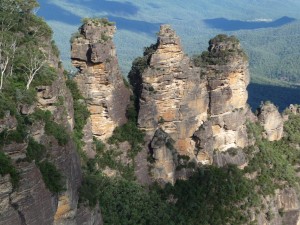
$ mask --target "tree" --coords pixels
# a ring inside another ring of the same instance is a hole
[[[1,0],[0,5],[0,27],[2,32],[8,31],[12,29],[16,24],[17,26],[17,16],[18,8],[15,1],[13,0]]]
[[[0,81],[0,91],[2,90],[5,77],[10,74],[11,75],[12,74],[13,62],[13,61],[17,46],[16,45],[16,40],[12,38],[13,39],[6,38],[6,35],[2,34],[0,37]],[[9,64],[11,64],[10,67],[10,72],[8,73]]]
[[[27,61],[21,65],[25,68],[25,71],[27,79],[26,89],[28,90],[34,78],[45,64],[46,62],[46,57],[45,53],[44,53],[39,50],[37,50],[33,49],[29,54],[27,58],[28,61]]]
[[[35,8],[39,7],[39,3],[35,0],[14,0],[17,4],[21,12],[24,13],[28,14],[32,12]]]

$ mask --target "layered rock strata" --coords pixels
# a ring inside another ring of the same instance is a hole
[[[127,121],[125,114],[127,106],[129,103],[130,92],[124,84],[122,76],[120,72],[116,55],[116,50],[112,40],[116,27],[111,23],[105,20],[96,21],[90,20],[80,27],[78,36],[74,38],[72,45],[72,51],[71,56],[73,64],[79,71],[75,79],[81,92],[86,99],[91,116],[90,115],[92,135],[100,139],[104,140],[111,136],[113,131],[117,126],[121,125]]]
[[[153,149],[156,162],[153,172],[155,178],[173,182],[176,165],[176,160],[172,162],[163,157],[174,151],[179,155],[185,155],[197,163],[208,164],[213,163],[213,150],[225,151],[230,148],[243,147],[247,146],[246,117],[249,111],[246,101],[248,96],[246,89],[249,82],[248,62],[236,39],[232,37],[219,36],[210,41],[209,51],[201,56],[201,65],[196,66],[190,58],[184,54],[179,38],[169,25],[162,25],[158,37],[158,42],[145,52],[144,58],[146,63],[144,70],[130,76],[131,82],[139,99],[139,108],[138,123],[140,128],[146,131],[151,146],[159,129],[166,133],[173,141],[174,145],[167,144],[168,154],[165,147]],[[165,154],[154,153],[161,150]],[[164,168],[169,168],[163,176]]]

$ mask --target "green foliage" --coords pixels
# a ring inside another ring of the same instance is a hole
[[[115,24],[114,22],[110,22],[107,18],[100,18],[95,17],[91,18],[84,18],[80,21],[84,24],[88,24],[86,23],[91,22],[97,26],[101,25],[106,26],[114,26]]]
[[[42,175],[44,182],[46,186],[50,191],[54,193],[58,193],[62,191],[64,191],[63,182],[63,177],[54,164],[45,159],[46,155],[46,148],[44,145],[37,143],[34,139],[30,138],[28,144],[26,155],[26,159],[30,162],[34,160],[40,171]]]
[[[248,122],[247,125],[247,129],[248,137],[250,138],[254,138],[256,140],[260,140],[262,137],[262,133],[264,130],[264,128],[258,123],[254,123]]]
[[[105,149],[105,145],[102,141],[97,139],[94,137],[93,140],[94,146],[95,144],[95,149],[97,153],[98,154],[99,154],[103,153]]]
[[[111,144],[116,144],[120,142],[128,141],[130,143],[131,147],[130,155],[131,157],[135,157],[137,153],[141,150],[141,146],[140,146],[144,141],[144,134],[137,126],[134,121],[130,121],[125,124],[116,128],[115,129],[112,136],[109,138],[108,142]]]
[[[220,34],[215,37],[209,41],[209,51],[205,51],[201,53],[203,54],[198,55],[194,55],[193,58],[194,64],[199,67],[205,66],[208,65],[224,65],[231,61],[234,57],[240,56],[246,59],[247,59],[247,57],[245,53],[242,49],[239,48],[239,40],[234,36],[228,36],[224,34]]]
[[[57,46],[58,45],[56,45],[54,40],[51,41],[52,52],[55,56],[59,58],[60,54],[60,52]]]
[[[258,172],[255,182],[259,188],[259,192],[264,195],[274,194],[276,189],[285,187],[286,186],[294,186],[298,180],[296,174],[296,172],[286,154],[286,153],[291,154],[294,150],[290,148],[286,143],[280,142],[270,142],[263,140],[258,144],[259,150],[250,161],[248,165],[244,171],[250,173]],[[298,154],[299,157],[299,151]]]
[[[9,144],[13,142],[22,143],[26,137],[28,132],[27,133],[27,129],[24,118],[22,116],[18,115],[16,116],[17,120],[17,125],[16,129],[12,130],[8,130],[6,129],[0,133],[0,146],[2,146],[5,144]]]
[[[45,133],[48,135],[54,136],[58,142],[59,145],[66,145],[70,138],[68,132],[67,132],[65,127],[55,122],[54,123],[53,117],[50,111],[45,111],[38,109],[30,116],[31,121],[32,120],[40,120],[45,122]]]
[[[6,113],[10,113],[8,114],[13,116],[17,113],[16,110],[16,106],[14,102],[10,99],[2,94],[0,94],[0,116],[1,120],[6,114]]]
[[[105,34],[103,32],[101,35],[101,43],[102,41],[105,42],[109,40],[111,40],[111,38]]]
[[[76,39],[84,36],[78,31],[76,32],[71,35],[70,41],[71,45],[75,40]]]
[[[94,138],[93,142],[94,146],[94,148],[97,154],[96,154],[95,158],[91,159],[90,158],[87,162],[86,168],[88,172],[93,172],[101,170],[108,168],[116,171],[118,175],[119,175],[125,179],[130,180],[134,180],[135,178],[134,171],[134,167],[133,163],[130,163],[126,164],[121,160],[123,152],[117,149],[111,147],[107,150],[105,144],[101,141],[95,138]],[[97,164],[97,168],[96,170],[96,166]]]
[[[172,195],[174,199],[177,199],[175,206],[175,224],[201,224],[205,225],[210,224],[246,224],[250,218],[245,209],[249,207],[256,207],[259,203],[259,199],[254,190],[252,182],[244,177],[243,172],[234,166],[230,166],[223,168],[218,168],[211,166],[208,167],[200,168],[198,172],[193,175],[189,180],[178,180],[174,186],[168,185],[163,192],[163,194],[167,199]]]
[[[21,0],[3,0],[0,4],[0,25],[1,33],[0,35],[1,43],[6,43],[6,53],[5,57],[8,57],[9,61],[5,73],[3,91],[19,89],[23,93],[28,80],[27,73],[32,73],[36,69],[33,64],[38,61],[44,63],[43,59],[46,57],[44,53],[51,47],[54,54],[58,54],[58,50],[55,46],[54,42],[51,42],[52,36],[52,31],[43,19],[31,13],[32,10],[39,6],[36,0],[31,0],[27,1]],[[33,80],[33,86],[42,85],[50,85],[56,76],[56,70],[45,65],[44,64],[43,68],[38,70]]]
[[[250,173],[257,173],[256,179],[254,180],[259,191],[263,195],[267,195],[274,194],[276,189],[281,188],[288,186],[295,186],[299,181],[295,170],[294,165],[299,162],[300,150],[292,147],[292,143],[289,135],[282,140],[273,142],[270,142],[266,140],[261,138],[263,128],[257,124],[249,123],[247,127],[248,127],[248,135],[256,139],[256,146],[246,149],[250,158],[248,166],[245,168],[245,172]],[[291,119],[284,128],[288,130],[292,127],[296,125],[300,121]],[[290,127],[289,125],[294,124]]]
[[[31,87],[44,86],[48,86],[52,84],[53,82],[57,77],[58,71],[57,73],[56,69],[48,65],[44,65],[39,72],[39,73],[34,79],[31,85],[33,86]]]
[[[83,136],[83,129],[90,115],[90,114],[84,101],[84,99],[79,90],[77,84],[74,80],[70,79],[69,78],[66,82],[67,87],[68,87],[71,92],[73,99],[74,114],[74,118],[75,124],[73,134],[73,138],[75,142],[82,159],[86,160],[86,156],[82,150],[81,151],[83,143],[84,144],[82,140]]]
[[[46,186],[50,191],[54,193],[58,193],[63,191],[65,190],[63,186],[63,177],[60,172],[59,172],[55,166],[55,165],[48,161],[44,161],[38,164],[38,165],[42,175],[44,182]]]
[[[300,115],[295,115],[291,113],[289,115],[289,119],[284,125],[284,129],[286,133],[288,141],[299,145],[300,143]]]
[[[83,99],[83,96],[81,94],[79,89],[78,88],[77,84],[74,80],[70,79],[69,78],[66,82],[67,87],[68,87],[71,92],[72,96],[74,100],[78,100]]]
[[[17,187],[20,178],[19,174],[16,169],[12,163],[12,162],[9,156],[5,155],[5,153],[1,151],[0,152],[0,174],[3,176],[7,174],[9,174],[11,178],[11,182],[13,186],[13,187]]]
[[[46,150],[45,146],[36,142],[33,138],[30,138],[28,144],[26,151],[26,156],[27,160],[31,162],[33,159],[37,163],[42,160],[45,156]]]
[[[15,92],[15,96],[17,103],[25,104],[30,105],[32,105],[35,101],[36,103],[36,90],[32,88],[28,89],[30,90],[20,89],[16,89]]]
[[[222,43],[220,42],[226,43],[230,43],[235,46],[239,45],[239,40],[234,36],[228,36],[225,34],[218,34],[216,37],[212,38],[209,42],[209,44]]]
[[[67,144],[69,140],[69,136],[66,130],[62,125],[58,124],[55,122],[51,120],[47,121],[45,121],[45,132],[47,135],[51,135],[55,137],[58,142],[59,145],[65,145]]]
[[[141,95],[142,89],[142,74],[147,67],[148,67],[148,63],[150,59],[152,54],[156,51],[157,47],[158,46],[153,44],[148,47],[144,48],[144,50],[143,57],[137,57],[132,63],[131,69],[128,75],[129,82],[133,88],[134,96],[135,96],[134,101],[135,108],[138,114],[139,110],[139,100]]]
[[[96,206],[97,201],[101,202],[100,206],[103,217],[104,224],[110,224],[131,225],[140,224],[138,225],[155,224],[159,225],[162,224],[172,224],[170,214],[170,209],[166,202],[162,201],[156,193],[151,191],[149,192],[135,182],[116,178],[108,178],[101,175],[94,175],[85,176],[83,184],[80,190],[81,201],[86,202],[91,206]]]

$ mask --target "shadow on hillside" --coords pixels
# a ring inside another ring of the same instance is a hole
[[[249,96],[248,101],[248,103],[251,107],[254,112],[260,105],[262,101],[266,101],[268,100],[272,102],[277,106],[278,106],[280,111],[282,111],[291,104],[300,104],[300,88],[295,88],[281,87],[269,85],[265,85],[253,83],[251,83],[248,87]]]
[[[205,24],[207,24],[209,27],[214,28],[220,29],[224,31],[230,31],[245,30],[249,30],[263,28],[273,28],[282,26],[286,24],[288,24],[296,20],[296,19],[285,16],[271,22],[267,21],[247,21],[235,20],[231,20],[224,18],[207,19],[203,20]]]
[[[81,17],[78,16],[53,4],[49,4],[42,1],[40,3],[40,8],[38,12],[38,15],[43,17],[46,19],[44,20],[50,21],[48,20],[58,21],[72,25],[77,25],[80,23]]]
[[[62,22],[67,24],[79,26],[81,18],[81,17],[78,16],[55,5],[41,2],[41,7],[39,11],[38,10],[38,15],[43,17],[47,20],[53,20]],[[151,23],[143,21],[136,20],[132,20],[117,16],[108,16],[109,20],[115,22],[116,22],[117,28],[121,30],[126,30],[136,32],[146,33],[147,34],[152,35],[159,30],[159,28],[160,24],[156,23]]]
[[[125,15],[134,15],[138,13],[139,9],[139,7],[138,7],[129,1],[123,2],[112,1],[104,0],[92,0],[88,1],[84,1],[83,6],[91,9],[97,12],[103,12],[103,11],[109,14],[114,13],[112,14]],[[72,2],[72,0],[69,1]]]
[[[116,22],[117,28],[121,30],[127,30],[136,32],[140,32],[152,35],[156,32],[159,31],[160,23],[151,23],[143,21],[126,19],[121,17],[108,16],[109,20],[112,21]]]

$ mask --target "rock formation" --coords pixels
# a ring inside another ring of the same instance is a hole
[[[37,119],[22,125],[27,127],[22,127],[26,132],[26,139],[18,141],[13,141],[1,144],[1,151],[11,158],[13,164],[19,173],[20,178],[19,185],[13,188],[9,175],[0,176],[0,224],[8,224],[21,225],[26,224],[35,225],[46,224],[44,225],[61,224],[102,224],[101,214],[99,209],[92,210],[83,206],[79,207],[78,201],[79,197],[78,191],[82,181],[82,173],[80,159],[74,141],[68,137],[67,143],[63,145],[59,144],[58,140],[51,135],[47,135],[45,131],[45,122]],[[58,63],[54,68],[58,75],[51,85],[47,86],[36,86],[37,101],[31,106],[24,104],[19,105],[19,109],[22,116],[29,118],[32,113],[37,110],[50,111],[54,121],[65,129],[66,134],[70,137],[73,129],[74,125],[74,111],[72,95],[66,85],[62,69],[58,69]],[[45,146],[47,160],[51,162],[62,175],[64,190],[59,193],[53,193],[47,188],[37,162],[28,160],[27,156],[28,138],[32,137],[36,142]],[[11,131],[17,130],[20,122],[16,118],[11,111],[7,110],[6,114],[0,121],[0,132],[7,130]]]
[[[130,74],[130,80],[139,99],[139,112],[138,121],[139,127],[147,132],[149,141],[153,136],[157,136],[157,130],[159,129],[166,133],[175,143],[167,148],[170,153],[166,154],[166,147],[153,149],[156,161],[153,172],[156,178],[168,177],[167,181],[173,181],[174,177],[170,176],[174,171],[177,163],[175,159],[172,166],[170,161],[162,158],[175,150],[176,154],[188,156],[193,161],[205,164],[211,164],[213,160],[213,150],[224,151],[230,148],[244,147],[247,145],[246,122],[246,115],[249,111],[246,101],[248,96],[246,89],[249,82],[248,61],[235,38],[220,35],[210,41],[209,52],[203,53],[200,65],[195,65],[193,61],[184,54],[179,38],[169,25],[162,25],[158,37],[157,44],[150,47],[145,53],[146,62],[145,69],[140,73]],[[169,168],[166,176],[162,175],[163,168]],[[155,153],[162,150],[164,154]],[[161,162],[168,162],[167,165]]]
[[[270,141],[276,141],[280,140],[283,136],[283,119],[281,115],[275,105],[267,102],[260,107],[258,113],[258,119],[260,123],[264,128],[265,131],[263,135],[266,138]]]
[[[296,190],[292,188],[284,188],[286,189],[276,191],[275,196],[268,196],[263,199],[264,209],[257,215],[256,219],[258,225],[298,225],[300,221],[300,206]]]
[[[111,23],[104,19],[100,19],[98,20],[89,20],[81,27],[80,27],[78,36],[74,38],[72,45],[72,52],[71,56],[73,65],[78,69],[79,73],[77,74],[75,79],[81,92],[86,99],[91,116],[90,118],[91,124],[86,126],[91,126],[93,135],[99,139],[104,140],[111,136],[113,131],[117,126],[121,125],[127,121],[125,114],[127,106],[129,103],[130,92],[124,84],[122,76],[119,69],[115,47],[112,40],[116,27]]]

